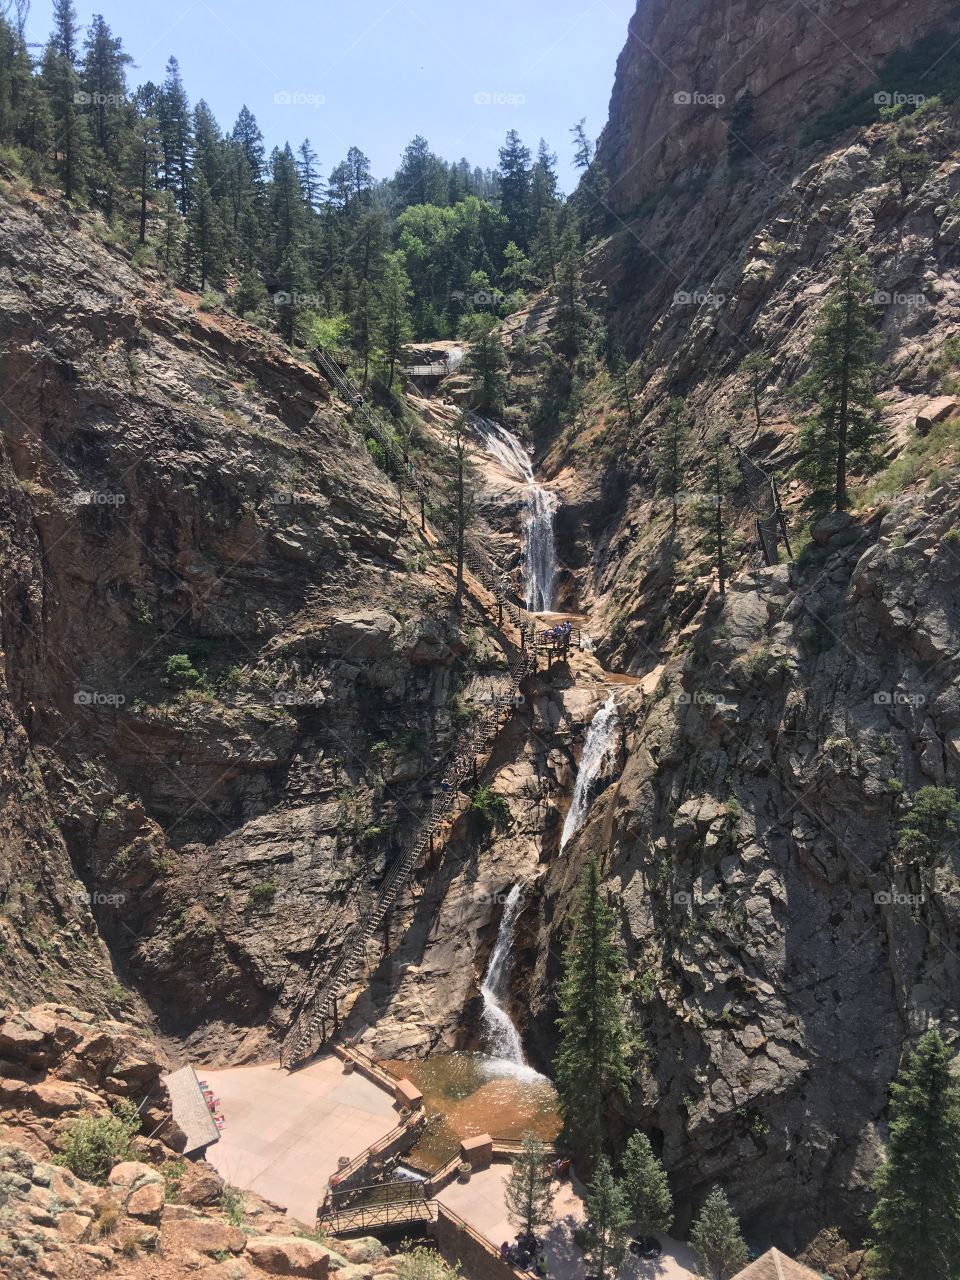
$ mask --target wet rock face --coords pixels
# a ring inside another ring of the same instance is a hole
[[[827,1221],[855,1239],[870,1205],[869,1178],[881,1153],[889,1088],[904,1052],[931,1021],[960,1049],[956,994],[960,971],[960,851],[952,846],[940,866],[921,879],[895,856],[898,827],[912,794],[927,784],[960,788],[960,702],[956,684],[960,646],[960,557],[952,530],[960,519],[960,485],[955,479],[926,496],[905,497],[881,519],[824,521],[800,563],[742,575],[731,584],[725,605],[712,599],[698,617],[687,652],[669,663],[640,728],[630,736],[628,761],[618,784],[600,799],[588,824],[546,876],[540,949],[533,979],[534,1034],[551,1042],[558,922],[567,918],[577,873],[589,848],[598,851],[619,909],[632,975],[629,991],[647,1049],[634,1063],[634,1087],[624,1130],[638,1123],[662,1136],[664,1158],[682,1198],[681,1217],[712,1181],[722,1182],[751,1228],[800,1247]]]
[[[641,0],[630,26],[630,36],[619,59],[608,121],[596,153],[612,184],[607,198],[619,214],[627,213],[660,186],[678,180],[702,180],[725,150],[730,112],[735,100],[749,88],[755,103],[750,137],[755,140],[795,137],[802,124],[854,88],[869,83],[887,55],[919,38],[952,13],[950,0],[923,0],[906,8],[895,0],[859,0],[841,5],[825,0],[795,6],[788,0],[754,3],[732,0]]]

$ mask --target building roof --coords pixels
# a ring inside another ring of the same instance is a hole
[[[784,1254],[776,1248],[771,1248],[737,1274],[733,1280],[821,1280],[820,1273],[814,1271]]]
[[[183,1154],[189,1155],[218,1141],[220,1134],[201,1090],[195,1070],[190,1065],[163,1077],[170,1095],[173,1118],[188,1140]]]

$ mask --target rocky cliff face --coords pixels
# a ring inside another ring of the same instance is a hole
[[[950,372],[960,320],[957,109],[932,105],[907,126],[884,120],[801,150],[791,132],[795,117],[831,105],[842,86],[867,82],[878,60],[943,16],[947,6],[922,6],[904,15],[887,6],[664,6],[641,4],[620,65],[610,123],[599,148],[618,216],[588,257],[587,278],[611,332],[633,360],[633,421],[628,419],[605,372],[593,379],[576,425],[545,430],[537,442],[547,482],[565,499],[557,543],[604,663],[636,673],[650,697],[629,741],[622,779],[596,802],[588,825],[544,875],[539,928],[530,919],[520,971],[529,973],[530,1040],[545,1060],[555,1046],[555,982],[573,891],[588,849],[598,853],[619,910],[631,974],[625,994],[644,1045],[623,1130],[640,1123],[660,1143],[681,1201],[680,1228],[712,1182],[723,1182],[754,1234],[801,1247],[827,1222],[861,1233],[872,1171],[882,1149],[888,1089],[903,1052],[932,1021],[960,1048],[956,1006],[958,852],[922,887],[896,862],[896,831],[911,794],[924,785],[960,786],[956,704],[958,429]],[[751,507],[740,492],[735,575],[725,603],[717,599],[713,567],[688,510],[673,529],[668,505],[657,491],[655,447],[670,396],[682,396],[694,427],[686,488],[696,498],[707,430],[719,426],[780,481],[797,550],[810,538],[799,482],[790,478],[800,408],[792,399],[838,250],[849,243],[865,255],[875,280],[885,461],[901,460],[871,488],[863,482],[856,518],[822,526],[793,564],[759,570]],[[761,152],[730,165],[718,116],[673,102],[674,90],[722,91],[719,75],[755,93]],[[551,337],[550,305],[540,301],[504,328],[520,376]],[[897,145],[909,146],[919,166],[904,182],[889,159]],[[769,357],[755,402],[744,358]],[[942,412],[946,426],[929,438],[930,421]],[[865,59],[851,74],[849,48]],[[828,47],[823,24],[843,39]]]
[[[304,967],[332,952],[358,907],[361,886],[375,881],[401,832],[416,821],[436,781],[433,771],[457,736],[457,695],[503,669],[502,657],[471,597],[461,624],[445,621],[451,593],[449,568],[392,488],[318,375],[262,333],[173,290],[97,240],[97,225],[76,219],[56,198],[1,196],[0,256],[3,537],[5,852],[3,867],[4,995],[12,1003],[57,994],[103,1010],[132,999],[109,971],[108,954],[125,984],[141,989],[166,1030],[185,1037],[198,1028],[221,1053],[258,1052],[272,1011],[280,1023],[301,993]]]
[[[784,0],[761,4],[743,0],[640,0],[618,65],[607,124],[598,146],[597,158],[610,180],[609,203],[623,217],[667,182],[704,182],[717,168],[717,156],[724,152],[733,103],[749,89],[755,105],[750,137],[755,148],[796,140],[798,128],[844,93],[870,83],[884,60],[931,30],[938,22],[956,19],[952,0],[925,0],[905,7],[894,0],[844,3],[828,0],[797,4]],[[924,93],[924,84],[898,87],[903,94]],[[775,169],[782,156],[768,157]]]

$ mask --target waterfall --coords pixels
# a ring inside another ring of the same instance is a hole
[[[561,851],[585,821],[594,796],[594,784],[605,768],[612,764],[614,759],[614,737],[618,723],[618,714],[613,692],[593,717],[586,736],[570,807],[567,813],[561,835],[560,844]]]
[[[502,1003],[507,991],[511,967],[514,928],[521,906],[522,887],[518,882],[507,896],[495,944],[482,984],[484,1047],[494,1060],[493,1064],[499,1072],[531,1079],[538,1078],[538,1073],[526,1066],[519,1034]]]
[[[554,531],[554,516],[560,501],[555,494],[538,484],[534,476],[531,459],[517,438],[498,423],[479,418],[475,420],[485,448],[511,478],[521,481],[526,487],[522,536],[523,548],[522,559],[526,608],[532,612],[550,612],[552,608],[556,570]]]

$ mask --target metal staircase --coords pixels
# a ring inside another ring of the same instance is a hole
[[[362,962],[369,942],[409,880],[430,839],[454,808],[460,786],[474,771],[477,758],[486,753],[500,729],[503,716],[516,706],[521,682],[531,668],[535,629],[524,609],[510,593],[505,576],[496,567],[482,547],[468,537],[464,547],[464,560],[471,573],[491,592],[519,629],[521,646],[511,660],[508,688],[472,726],[468,737],[444,771],[438,794],[402,849],[373,898],[348,931],[338,957],[305,1004],[285,1035],[280,1055],[282,1065],[292,1069],[310,1057],[337,996],[344,990],[356,965]],[[429,485],[407,464],[383,421],[365,405],[357,388],[322,351],[315,355],[321,371],[340,394],[352,402],[365,430],[378,441],[387,458],[428,507],[432,505]],[[441,542],[456,548],[457,536],[441,519],[433,521]]]

